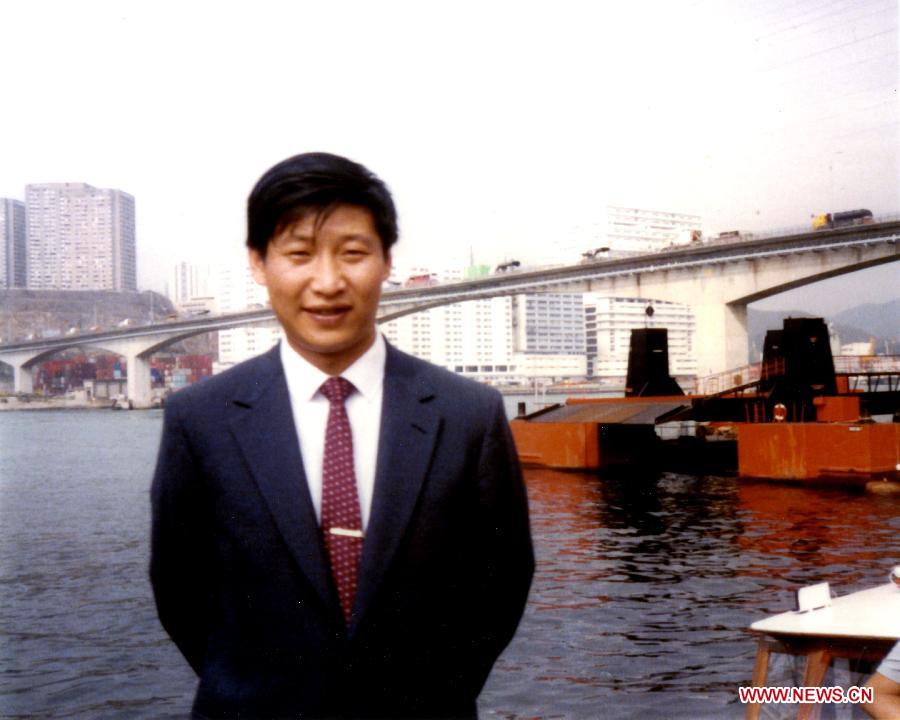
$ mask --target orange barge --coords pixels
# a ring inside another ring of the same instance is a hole
[[[653,459],[652,451],[658,442],[654,424],[664,415],[687,408],[690,404],[683,395],[663,397],[637,398],[568,399],[564,405],[556,405],[510,422],[521,462],[560,469],[579,470],[606,469],[628,465],[645,464]]]
[[[875,392],[850,392],[846,377],[836,376],[828,342],[827,328],[821,319],[786,319],[783,330],[768,332],[760,380],[710,396],[684,396],[669,376],[665,330],[633,331],[626,398],[576,399],[512,420],[511,427],[522,463],[574,470],[651,467],[683,471],[736,472],[740,477],[788,481],[831,481],[859,484],[875,480],[888,482],[881,487],[900,491],[900,423],[873,423],[868,416],[875,412],[900,417],[900,389],[897,377],[887,379],[887,390]],[[663,442],[655,429],[666,422],[694,422],[697,434]]]
[[[737,426],[738,469],[740,477],[806,481],[811,480],[852,482],[856,483],[877,480],[896,481],[900,449],[900,423],[873,423],[843,422],[839,423],[798,423],[758,424],[744,423]]]

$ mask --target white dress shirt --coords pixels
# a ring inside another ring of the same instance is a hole
[[[386,348],[382,335],[377,333],[376,340],[366,352],[340,375],[353,384],[356,390],[344,401],[352,433],[354,465],[363,529],[367,528],[374,487],[381,419]],[[282,337],[280,353],[289,391],[291,407],[301,452],[304,469],[317,519],[321,521],[322,473],[325,436],[329,407],[328,400],[319,392],[319,388],[330,376],[315,367],[293,350],[286,339]]]

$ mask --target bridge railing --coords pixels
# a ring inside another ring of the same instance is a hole
[[[738,387],[760,380],[761,363],[752,363],[708,376],[698,378],[695,385],[697,394],[710,395],[726,391],[731,388]]]
[[[873,356],[838,356],[834,358],[836,372],[840,374],[850,374],[848,375],[871,373],[895,373],[900,372],[900,355],[875,355]]]
[[[761,231],[749,230],[743,235],[752,237],[752,239],[764,239],[774,237],[778,237],[798,235],[813,231],[811,221],[804,225],[798,225],[767,229]],[[873,223],[891,222],[900,220],[900,213],[889,213],[880,215],[874,216]],[[716,240],[712,236],[709,240]]]
[[[763,368],[762,363],[753,363],[704,377],[697,378],[695,385],[697,394],[709,395],[718,393],[750,383],[757,382],[762,376],[777,374],[778,367]],[[862,375],[874,373],[900,373],[900,355],[856,356],[834,356],[835,373],[846,375]]]

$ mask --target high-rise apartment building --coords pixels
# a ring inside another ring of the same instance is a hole
[[[19,287],[25,287],[27,282],[26,247],[26,221],[25,204],[19,200],[0,198],[0,289]]]
[[[135,205],[133,196],[119,190],[95,188],[84,183],[27,184],[25,203],[26,208],[27,286],[34,289],[58,289],[71,290],[94,289],[125,291],[136,291]]]
[[[643,328],[664,328],[668,329],[669,361],[669,371],[672,376],[686,377],[697,376],[697,361],[694,347],[695,319],[691,306],[673,302],[635,298],[608,297],[589,293],[584,296],[586,337],[587,369],[590,376],[624,380],[626,376],[631,330]]]

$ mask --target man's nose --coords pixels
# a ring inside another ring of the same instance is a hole
[[[313,269],[313,275],[312,286],[315,291],[325,294],[333,294],[342,290],[345,284],[342,267],[336,258],[326,253],[318,256]]]

